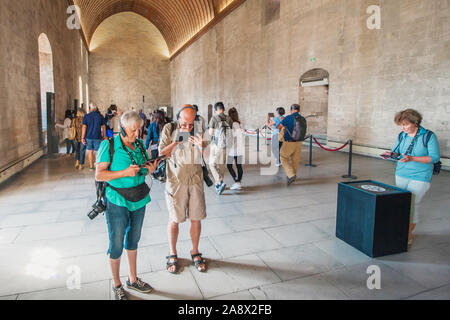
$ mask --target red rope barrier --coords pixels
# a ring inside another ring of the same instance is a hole
[[[257,135],[257,131],[256,130],[252,131],[244,129],[244,132],[249,135]],[[270,141],[273,139],[271,138],[266,138],[263,134],[261,130],[260,129],[259,134],[264,140]]]
[[[313,137],[314,140],[317,145],[321,148],[326,151],[330,151],[333,152],[338,151],[346,147],[349,143],[349,141],[342,146],[336,149],[330,149],[326,148],[319,143],[316,139],[316,138]]]
[[[267,141],[271,141],[273,139],[271,138],[267,138],[263,135],[261,131],[260,130],[260,134],[263,139]]]

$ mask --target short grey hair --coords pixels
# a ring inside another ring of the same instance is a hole
[[[140,126],[143,126],[144,122],[143,120],[136,111],[126,111],[122,116],[120,121],[121,125],[125,128],[128,128],[136,124],[140,124]]]

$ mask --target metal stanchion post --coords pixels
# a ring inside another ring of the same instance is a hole
[[[357,177],[352,175],[352,147],[353,143],[351,139],[349,142],[350,144],[349,157],[348,174],[341,177],[348,179],[357,179]]]
[[[259,127],[256,131],[257,135],[257,152],[261,151],[260,150],[260,140],[259,133],[260,135],[260,131]]]
[[[313,141],[313,137],[314,136],[310,135],[310,139],[309,154],[309,164],[307,164],[304,166],[311,167],[317,167],[317,165],[313,165],[312,162],[312,153],[313,147],[312,149]]]

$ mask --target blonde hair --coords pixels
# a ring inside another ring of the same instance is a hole
[[[80,109],[77,110],[77,117],[84,117],[86,114],[85,110],[80,108]]]

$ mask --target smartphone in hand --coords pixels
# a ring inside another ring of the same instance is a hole
[[[149,160],[151,161],[146,162],[141,165],[140,164],[140,168],[146,168],[144,167],[154,162],[165,159],[167,157],[165,156],[160,156],[154,159]]]
[[[392,153],[391,154],[385,153],[386,154],[382,154],[379,156],[386,160],[390,158]]]
[[[386,160],[389,159],[398,160],[400,159],[400,155],[394,152],[390,152],[392,153],[381,154],[380,156],[384,159]]]
[[[194,132],[193,130],[189,132],[184,132],[180,131],[178,132],[176,137],[175,140],[177,142],[183,143],[184,142],[188,142],[190,137],[194,136]]]

